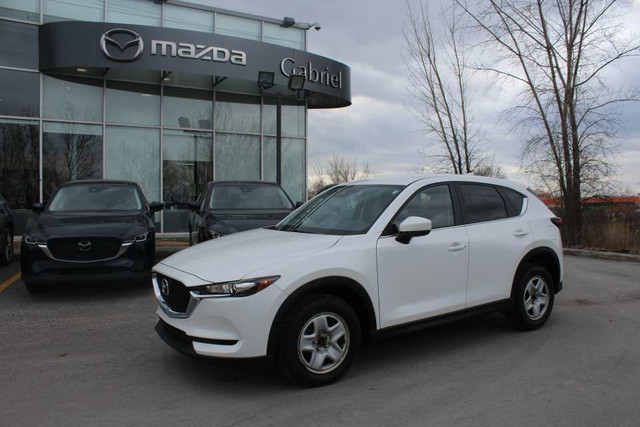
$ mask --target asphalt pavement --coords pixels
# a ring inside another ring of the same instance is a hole
[[[640,426],[640,263],[565,257],[565,289],[559,294],[550,320],[542,329],[532,332],[516,332],[498,313],[384,340],[366,347],[348,375],[336,384],[316,389],[301,389],[281,379],[264,361],[203,361],[181,355],[164,344],[154,333],[156,303],[151,289],[128,284],[65,286],[41,295],[29,295],[20,280],[2,288],[18,271],[17,263],[0,269],[0,366],[0,426],[164,426],[345,425],[556,426]]]

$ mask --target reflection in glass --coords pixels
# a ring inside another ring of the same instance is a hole
[[[228,134],[216,134],[215,151],[215,181],[234,180],[260,180],[260,136]]]
[[[304,137],[306,131],[305,120],[305,105],[296,105],[290,102],[284,101],[281,107],[282,125],[282,136]],[[263,108],[263,126],[264,134],[271,135],[276,135],[277,131],[277,108],[275,99],[265,98]]]
[[[164,87],[164,93],[163,116],[163,126],[187,128],[212,129],[212,111],[213,107],[212,92],[189,89],[169,87]]]
[[[216,93],[216,110],[215,114],[216,126],[216,130],[221,131],[240,132],[253,133],[260,134],[260,98],[246,95],[242,95],[223,93]]]
[[[261,23],[260,21],[217,13],[215,20],[215,33],[217,34],[242,38],[259,41],[261,38]]]
[[[168,4],[164,4],[164,27],[181,29],[204,32],[213,32],[213,14],[202,10],[197,10]]]
[[[0,193],[9,203],[12,208],[29,207],[38,200],[39,184],[38,178],[39,172],[38,168],[39,136],[38,123],[34,121],[10,120],[0,119]]]
[[[102,150],[102,126],[66,123],[49,123],[45,122],[43,126],[43,200],[48,200],[59,187],[69,181],[96,178],[102,178],[103,155]]]
[[[304,50],[305,38],[305,31],[300,29],[292,28],[285,28],[276,24],[265,22],[264,25],[264,41],[266,42],[302,50]]]
[[[7,67],[13,67],[38,70],[38,26],[25,23],[8,21],[4,20],[0,26],[0,41],[2,41],[2,47],[0,50],[0,64]],[[0,6],[0,15],[3,13]],[[29,46],[29,48],[24,47]]]
[[[212,134],[208,132],[180,131],[165,131],[163,135],[163,202],[188,202],[196,200],[209,181],[213,180],[212,145]],[[183,232],[188,230],[188,210],[164,209],[164,232]]]
[[[119,179],[137,182],[142,189],[148,201],[160,201],[160,153],[159,130],[155,129],[133,128],[128,127],[108,126],[106,130],[105,174],[107,179]]]
[[[282,138],[282,153],[281,176],[282,181],[281,185],[294,202],[306,200],[305,193],[305,186],[306,176],[305,165],[306,161],[305,144],[305,140],[296,138]],[[277,178],[277,146],[275,137],[263,137],[263,166],[264,170],[263,177],[263,181],[276,182]]]
[[[113,22],[140,25],[161,26],[161,5],[147,0],[109,0],[107,7],[107,22]]]
[[[103,84],[101,80],[88,79],[62,76],[53,77],[47,75],[43,75],[43,118],[47,118],[67,120],[89,121],[102,122],[102,88]]]
[[[114,81],[108,81],[106,92],[106,121],[109,123],[117,123],[137,125],[154,125],[156,126],[160,124],[160,86]]]
[[[9,70],[0,69],[0,115],[7,115],[33,117],[39,115],[39,77],[38,73]]]
[[[104,16],[104,0],[44,0],[44,21],[48,22],[68,20],[77,20],[103,22]]]
[[[39,22],[40,20],[39,5],[41,0],[3,0],[0,9],[0,16],[20,20],[35,22]]]

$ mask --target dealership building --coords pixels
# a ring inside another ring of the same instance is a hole
[[[208,180],[259,180],[279,182],[294,202],[305,199],[307,166],[307,109],[350,106],[350,67],[336,61],[307,52],[307,32],[315,26],[290,19],[273,19],[175,0],[0,0],[0,192],[17,212],[18,233],[29,217],[27,207],[36,202],[46,202],[59,186],[70,180],[101,178],[138,181],[149,201],[184,202],[195,200]],[[162,233],[186,232],[188,212],[172,207],[156,217]]]

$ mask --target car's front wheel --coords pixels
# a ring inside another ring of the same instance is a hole
[[[12,262],[14,254],[13,245],[13,234],[10,228],[5,228],[1,234],[0,232],[0,266],[4,266],[9,264]]]
[[[275,361],[278,368],[284,376],[297,383],[309,386],[319,386],[335,381],[347,371],[357,354],[361,344],[361,335],[359,319],[350,305],[340,298],[325,294],[313,294],[303,299],[290,310],[282,325],[275,351]]]
[[[525,330],[531,330],[539,328],[546,322],[550,315],[554,304],[554,297],[553,282],[550,274],[546,269],[538,265],[529,264],[525,265],[515,284],[513,295],[513,308],[508,314],[511,321],[518,329]]]

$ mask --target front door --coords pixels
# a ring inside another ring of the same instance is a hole
[[[469,247],[467,233],[464,226],[456,223],[451,193],[449,184],[438,184],[419,189],[394,219],[395,231],[400,223],[409,216],[427,217],[432,223],[432,230],[428,235],[412,238],[408,244],[397,242],[394,234],[381,236],[377,243],[379,299],[381,326],[386,327],[422,319],[450,312],[465,309]]]

